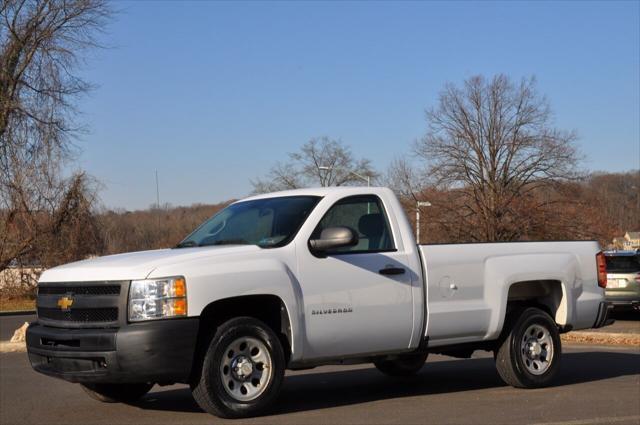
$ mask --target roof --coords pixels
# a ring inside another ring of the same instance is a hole
[[[248,197],[240,200],[237,202],[268,198],[294,196],[317,196],[324,197],[324,196],[337,194],[342,195],[355,195],[368,193],[378,193],[389,190],[383,187],[350,186],[349,186],[341,186],[337,187],[328,187],[306,188],[297,189],[268,193]]]
[[[640,239],[640,231],[635,231],[633,232],[627,232],[629,239]]]

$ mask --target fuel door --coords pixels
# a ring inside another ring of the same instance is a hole
[[[458,288],[453,279],[449,276],[445,276],[440,279],[439,285],[439,291],[442,298],[450,298],[454,296],[458,289]]]

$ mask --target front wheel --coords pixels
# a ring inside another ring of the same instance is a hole
[[[227,321],[218,328],[204,356],[200,374],[191,385],[193,396],[201,408],[211,414],[224,418],[243,418],[257,415],[273,403],[278,395],[284,377],[285,359],[282,346],[274,331],[261,321],[248,317],[242,317]]]
[[[410,376],[419,372],[425,363],[429,353],[417,353],[415,354],[407,354],[401,355],[394,359],[390,360],[383,360],[375,361],[374,364],[379,371],[389,376]]]
[[[552,318],[545,312],[537,308],[526,308],[518,317],[499,347],[495,354],[496,366],[498,373],[505,383],[517,388],[537,388],[549,385],[555,376],[560,366],[561,350],[561,343],[558,328]]]
[[[129,403],[137,401],[150,391],[154,384],[150,383],[115,384],[99,383],[94,383],[92,384],[81,384],[82,388],[90,397],[96,400],[107,403],[114,403],[118,402]]]

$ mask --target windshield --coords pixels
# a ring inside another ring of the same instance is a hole
[[[608,272],[617,273],[631,273],[640,272],[640,255],[618,256],[606,256],[607,270]]]
[[[283,246],[287,244],[295,235],[320,198],[313,196],[293,196],[261,199],[233,204],[221,211],[205,222],[180,243],[175,248],[217,245],[248,244],[268,248]]]

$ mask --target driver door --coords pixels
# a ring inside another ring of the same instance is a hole
[[[310,238],[318,238],[322,230],[329,227],[346,226],[358,233],[359,241],[355,246],[337,249],[322,256],[312,253],[307,246],[298,246],[298,253],[301,289],[303,293],[306,337],[305,358],[327,358],[363,354],[374,354],[405,349],[409,346],[413,324],[412,285],[406,254],[398,251],[382,201],[375,195],[342,198],[334,204],[322,218]]]

